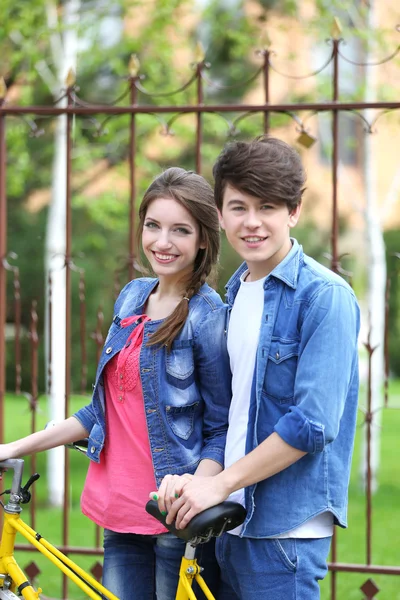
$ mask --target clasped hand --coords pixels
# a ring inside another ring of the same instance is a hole
[[[158,506],[161,513],[167,515],[166,522],[171,525],[174,520],[176,529],[184,529],[193,517],[197,514],[225,500],[229,494],[223,488],[219,481],[218,476],[203,476],[197,475],[185,474],[181,476],[175,475],[169,475],[165,476],[161,483],[159,490],[150,494],[150,498],[154,499],[158,498]]]

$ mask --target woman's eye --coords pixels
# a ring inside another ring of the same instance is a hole
[[[153,222],[151,222],[149,221],[144,224],[145,227],[148,228],[152,229],[153,228],[157,228],[157,224]]]
[[[178,233],[184,234],[186,235],[190,233],[190,231],[184,228],[180,227],[178,228],[177,228],[174,230]]]

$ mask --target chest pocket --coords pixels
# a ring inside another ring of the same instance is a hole
[[[267,366],[264,381],[264,390],[267,396],[271,397],[280,403],[291,403],[294,396],[294,386],[297,368],[299,347],[299,343],[279,340],[272,340],[269,353]]]
[[[166,351],[166,378],[169,383],[179,389],[185,389],[193,383],[194,379],[194,362],[192,340],[176,340],[173,344],[170,352]]]

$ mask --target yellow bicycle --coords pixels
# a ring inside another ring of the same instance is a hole
[[[10,459],[0,462],[0,472],[13,470],[12,487],[2,493],[10,495],[7,504],[1,503],[4,509],[4,520],[0,545],[0,600],[18,600],[21,596],[27,600],[37,600],[42,592],[41,588],[35,589],[19,565],[14,555],[15,538],[18,532],[33,546],[69,578],[92,600],[118,600],[118,598],[37,532],[27,525],[21,518],[21,505],[29,502],[31,495],[29,488],[39,478],[39,474],[32,475],[26,484],[22,486],[24,459]],[[195,548],[198,544],[206,542],[213,536],[217,536],[241,524],[245,517],[245,510],[241,505],[231,502],[225,502],[196,515],[184,530],[176,530],[173,525],[165,525],[169,530],[187,542],[184,556],[181,565],[176,600],[197,600],[191,586],[195,579],[208,600],[214,599],[201,574],[202,569],[198,564],[195,557]],[[165,524],[165,517],[159,512],[157,503],[150,500],[145,509]],[[73,447],[80,449],[85,443],[77,442]]]
[[[31,495],[29,489],[32,484],[39,478],[39,474],[32,475],[27,483],[22,487],[23,468],[24,464],[23,459],[11,459],[0,462],[0,471],[13,470],[12,488],[2,493],[10,493],[8,503],[4,505],[4,520],[0,548],[0,600],[16,600],[22,596],[27,600],[37,600],[42,591],[39,587],[37,591],[28,579],[15,558],[14,553],[15,538],[17,531],[33,546],[84,591],[87,596],[95,600],[103,599],[118,600],[118,598],[99,583],[90,575],[24,522],[20,515],[22,510],[21,505],[29,502]]]
[[[203,569],[197,562],[195,555],[196,546],[207,542],[213,537],[218,537],[224,532],[235,528],[243,523],[247,512],[241,504],[229,501],[225,501],[198,514],[191,520],[185,529],[177,530],[173,524],[166,524],[166,516],[159,511],[157,502],[150,500],[146,506],[146,511],[157,519],[172,533],[186,542],[185,552],[181,562],[177,592],[175,600],[197,600],[192,588],[193,581],[196,581],[208,600],[215,600],[204,579],[201,574]]]

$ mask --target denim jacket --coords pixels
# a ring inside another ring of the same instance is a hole
[[[267,277],[264,286],[264,304],[250,402],[246,453],[250,452],[275,431],[289,445],[307,453],[303,458],[274,476],[246,488],[245,493],[247,516],[241,535],[247,537],[262,538],[281,534],[297,527],[313,517],[326,511],[332,512],[336,524],[347,527],[347,495],[356,422],[358,395],[358,364],[357,341],[359,329],[359,308],[353,291],[343,279],[304,254],[296,240],[292,240],[293,246],[288,255]],[[248,267],[244,263],[232,277],[226,286],[229,315],[240,285],[240,276]]]
[[[162,320],[145,322],[143,343],[140,354],[140,373],[151,452],[157,486],[166,474],[182,474],[186,472],[194,472],[200,460],[207,458],[223,464],[229,406],[231,398],[231,376],[226,345],[226,307],[217,293],[205,283],[189,303],[189,314],[182,329],[174,341],[170,352],[164,347],[146,346],[149,335],[156,330]],[[121,292],[115,304],[114,315],[98,365],[91,404],[81,409],[74,415],[89,433],[88,457],[96,462],[100,461],[106,433],[105,412],[105,399],[103,378],[104,368],[108,361],[123,348],[136,323],[124,328],[120,324],[122,319],[129,316],[143,314],[147,298],[159,281],[152,278],[141,278],[129,282]]]

